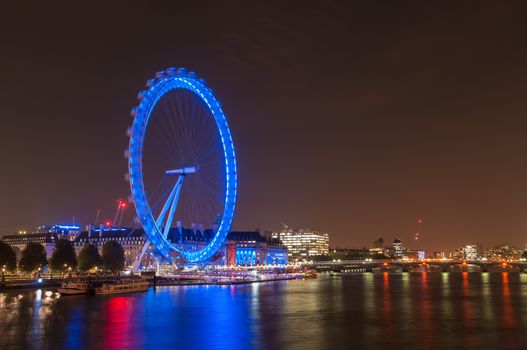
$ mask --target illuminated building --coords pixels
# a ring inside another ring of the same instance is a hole
[[[250,266],[261,265],[280,265],[287,264],[288,260],[288,252],[284,245],[278,240],[273,238],[269,239],[261,235],[259,231],[247,232],[233,231],[228,234],[225,246],[226,265]]]
[[[402,243],[399,239],[395,239],[392,244],[393,252],[394,257],[398,259],[402,259],[404,255],[404,247]]]
[[[329,237],[328,233],[320,232],[320,231],[305,229],[303,230],[286,228],[280,232],[274,232],[271,238],[278,239],[287,247],[290,257],[304,258],[321,255],[329,255]]]
[[[423,250],[419,250],[418,249],[417,254],[419,260],[424,260],[426,257],[426,252]]]
[[[81,232],[76,238],[73,243],[77,256],[86,244],[91,244],[97,247],[99,254],[102,254],[102,246],[107,242],[112,240],[117,242],[123,247],[125,258],[125,266],[130,266],[139,254],[145,242],[142,230],[133,230],[128,228],[118,227],[94,228],[90,227],[88,231]]]
[[[37,227],[37,233],[53,233],[57,234],[59,238],[65,238],[70,240],[74,240],[81,231],[80,226],[74,225],[53,225],[51,226],[41,226]]]
[[[17,255],[17,259],[20,259],[21,255],[21,251],[25,248],[28,243],[37,243],[43,245],[46,253],[46,258],[50,258],[55,248],[55,241],[60,238],[56,233],[46,232],[40,233],[18,234],[10,235],[6,235],[2,237],[2,241],[12,247]]]
[[[476,261],[478,258],[478,249],[477,245],[466,245],[462,247],[463,255],[464,260],[471,261]]]
[[[241,265],[245,266],[268,265],[280,265],[288,263],[287,249],[279,241],[265,238],[258,231],[250,232],[239,232],[235,231],[228,234],[226,242],[222,245],[217,253],[210,259],[211,263],[222,265]],[[88,243],[95,245],[102,254],[102,247],[107,241],[115,240],[122,246],[125,253],[125,266],[130,267],[139,256],[146,241],[142,228],[134,230],[127,228],[114,227],[110,228],[94,228],[89,231],[83,232],[78,236],[74,243],[77,254]],[[191,229],[178,226],[171,229],[168,234],[167,239],[180,249],[193,250],[203,249],[214,236],[212,230],[203,229],[199,226],[193,225]],[[150,246],[142,261],[143,266],[155,264],[157,258],[152,251],[154,247]]]
[[[51,257],[54,250],[56,240],[61,239],[65,239],[74,240],[76,236],[80,231],[80,227],[73,225],[53,225],[51,226],[39,226],[35,232],[31,233],[27,233],[27,231],[19,231],[18,234],[6,235],[2,237],[2,241],[10,245],[14,249],[18,259],[20,258],[21,251],[25,248],[28,243],[37,243],[43,245],[48,259]]]
[[[71,226],[56,225],[52,226],[40,226],[37,233],[7,235],[2,238],[3,241],[13,247],[19,259],[20,253],[28,243],[38,243],[43,245],[48,259],[52,256],[56,241],[63,238],[71,240],[77,255],[86,244],[94,244],[98,249],[102,255],[102,246],[109,241],[116,241],[122,246],[125,254],[125,266],[131,266],[140,253],[145,243],[144,231],[140,229],[133,229],[122,227],[98,227],[88,226],[88,231],[78,232],[79,226]],[[221,246],[219,251],[210,259],[211,263],[222,265],[240,265],[245,266],[268,265],[282,265],[287,264],[288,260],[287,248],[278,240],[265,237],[257,231],[233,231],[228,234],[226,242]],[[214,236],[212,230],[203,230],[200,225],[194,225],[189,229],[178,226],[169,231],[167,238],[171,243],[182,249],[193,250],[202,249]],[[151,246],[143,261],[146,265],[155,263],[157,257],[151,254],[153,247]]]
[[[446,256],[445,252],[441,251],[434,251],[432,254],[432,259],[438,260],[442,259],[446,259]]]
[[[523,251],[512,246],[508,245],[500,245],[493,248],[489,249],[485,252],[485,255],[488,260],[495,261],[514,261],[518,260],[522,257]]]

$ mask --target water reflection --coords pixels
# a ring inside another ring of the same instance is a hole
[[[233,286],[167,287],[141,294],[106,297],[60,297],[52,291],[43,290],[0,294],[0,349],[32,348],[69,349],[173,348],[190,349],[267,349],[378,348],[401,349],[423,348],[430,349],[465,349],[527,348],[527,303],[521,301],[527,297],[527,277],[522,274],[461,273],[380,273],[346,274],[341,277],[322,276],[315,280],[295,281]]]
[[[511,303],[511,297],[509,283],[509,272],[502,272],[502,284],[503,306],[503,325],[506,327],[515,327],[515,319]]]
[[[382,337],[384,346],[389,346],[391,343],[394,336],[396,336],[394,327],[393,314],[392,302],[391,297],[390,276],[388,272],[384,272],[382,278],[383,283],[382,288],[382,310],[383,326],[383,330]]]

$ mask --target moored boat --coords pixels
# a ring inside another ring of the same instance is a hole
[[[62,283],[60,288],[58,288],[58,292],[62,295],[77,295],[88,294],[89,290],[87,281],[79,280],[69,280],[71,281],[66,281]]]
[[[148,290],[148,282],[144,280],[120,280],[113,282],[109,283],[105,283],[101,286],[95,289],[95,295],[106,295],[126,293],[143,292]]]
[[[308,270],[307,270],[304,275],[304,278],[317,278],[317,274],[316,270],[312,269]]]

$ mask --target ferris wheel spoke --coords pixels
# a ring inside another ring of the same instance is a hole
[[[161,212],[156,222],[156,226],[160,227],[161,223],[163,222],[164,218],[168,210],[168,216],[165,222],[165,225],[163,230],[163,234],[165,238],[167,237],[171,227],[174,215],[176,211],[177,205],[181,191],[181,188],[183,183],[184,175],[180,175],[169,197],[165,203]]]
[[[172,203],[177,190],[177,186],[174,186],[163,206],[163,207],[157,218],[156,222],[156,226],[159,227],[162,223],[167,212],[170,207],[171,203]]]

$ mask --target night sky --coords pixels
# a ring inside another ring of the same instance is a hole
[[[0,90],[2,133],[0,140],[0,235],[43,224],[78,222],[84,225],[93,221],[99,207],[103,218],[114,217],[116,199],[128,197],[129,188],[123,177],[128,167],[122,153],[128,145],[125,131],[131,122],[129,112],[146,80],[161,69],[172,66],[195,70],[216,92],[228,116],[238,155],[239,197],[234,229],[277,230],[283,222],[292,227],[312,227],[331,233],[331,246],[370,246],[379,236],[388,241],[399,238],[412,247],[446,251],[464,243],[482,243],[485,247],[506,242],[522,247],[527,243],[527,118],[527,31],[525,2],[468,1],[434,2],[319,1],[277,2],[183,2],[127,1],[119,4],[71,3],[3,4],[0,13]],[[425,221],[421,240],[416,243],[413,238],[419,216]]]

